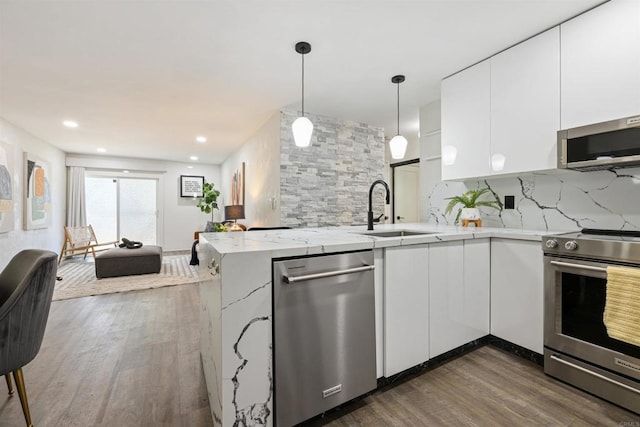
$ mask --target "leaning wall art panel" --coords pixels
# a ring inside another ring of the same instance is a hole
[[[52,222],[51,189],[50,185],[51,179],[51,168],[49,163],[37,157],[30,153],[24,153],[25,167],[24,165],[25,175],[24,190],[25,196],[23,212],[24,214],[24,226],[25,230],[44,228],[49,227]]]
[[[0,141],[0,233],[5,233],[14,230],[14,209],[13,186],[13,147],[4,141]]]

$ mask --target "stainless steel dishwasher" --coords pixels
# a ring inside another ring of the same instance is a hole
[[[276,426],[287,427],[308,419],[376,388],[374,269],[373,251],[356,252],[273,261],[273,307],[275,414]]]

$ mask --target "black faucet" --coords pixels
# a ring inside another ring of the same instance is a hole
[[[373,191],[374,187],[378,184],[382,184],[386,191],[386,204],[390,204],[390,190],[388,184],[384,181],[379,179],[373,182],[369,190],[368,209],[368,223],[367,230],[373,230],[373,223],[374,221],[373,216],[372,199]]]

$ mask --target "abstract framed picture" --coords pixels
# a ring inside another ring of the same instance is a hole
[[[5,233],[13,230],[15,222],[14,217],[13,177],[13,147],[7,143],[0,140],[0,233]]]
[[[51,172],[51,167],[49,162],[45,161],[30,153],[24,152],[24,195],[23,218],[23,225],[25,230],[45,228],[49,227],[52,222]]]
[[[245,162],[242,162],[241,169],[234,172],[231,178],[231,205],[244,205],[245,193]]]
[[[199,198],[204,197],[204,176],[194,176],[180,175],[180,197]]]

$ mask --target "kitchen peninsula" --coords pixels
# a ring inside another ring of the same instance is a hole
[[[204,278],[200,286],[201,312],[201,356],[212,414],[216,425],[273,425],[272,310],[272,260],[279,258],[327,254],[363,250],[374,250],[376,270],[376,321],[378,378],[395,372],[402,367],[392,370],[383,363],[388,350],[383,347],[386,320],[383,316],[385,252],[397,248],[426,248],[443,244],[483,243],[476,248],[487,255],[480,268],[487,273],[482,295],[477,304],[487,306],[479,315],[483,326],[476,331],[474,337],[489,335],[489,243],[491,239],[523,241],[539,251],[541,237],[549,232],[493,228],[479,228],[441,227],[425,224],[377,225],[375,231],[409,230],[430,233],[391,237],[378,237],[368,234],[364,227],[349,227],[256,231],[240,233],[205,233],[200,235],[199,257],[201,274]],[[542,264],[533,259],[532,263],[542,272]],[[542,280],[539,284],[540,306],[542,302]],[[430,357],[428,352],[422,351],[424,362]],[[478,323],[477,319],[467,319],[466,324]],[[428,310],[428,301],[423,301],[424,312]],[[424,258],[417,263],[426,265],[428,260]],[[474,340],[463,337],[464,343]],[[429,286],[424,277],[424,287]]]

